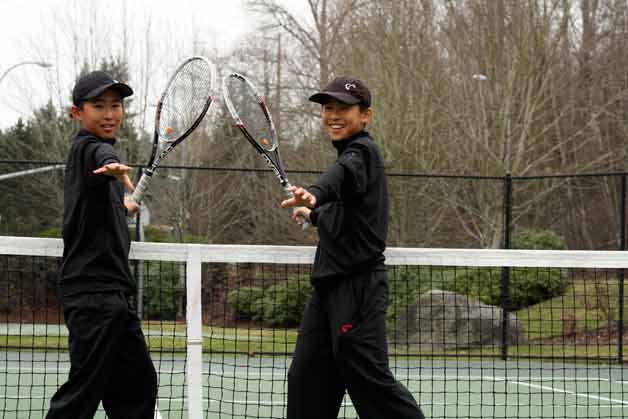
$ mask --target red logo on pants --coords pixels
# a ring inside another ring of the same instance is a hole
[[[342,333],[346,333],[350,331],[353,327],[352,324],[346,323],[348,324],[342,324],[340,328],[340,329]]]

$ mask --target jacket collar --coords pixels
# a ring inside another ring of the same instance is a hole
[[[363,130],[346,139],[337,141],[332,141],[332,144],[337,151],[339,156],[353,141],[354,141],[358,138],[363,137],[370,137],[370,136],[368,132]]]
[[[113,146],[117,142],[116,138],[110,139],[106,139],[99,137],[84,129],[80,129],[75,138],[92,137],[98,139],[98,140],[109,144]]]

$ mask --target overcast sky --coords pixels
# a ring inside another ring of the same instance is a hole
[[[26,119],[31,115],[33,110],[48,100],[58,103],[64,100],[50,92],[50,85],[56,83],[64,88],[72,82],[75,66],[71,61],[72,51],[68,51],[67,37],[73,32],[66,26],[77,20],[88,30],[91,10],[94,19],[102,20],[114,27],[125,19],[132,23],[129,28],[131,38],[141,39],[141,31],[146,30],[146,23],[150,18],[153,32],[158,33],[163,27],[163,39],[176,39],[180,46],[177,53],[184,56],[192,49],[193,38],[212,48],[227,50],[231,48],[258,24],[255,17],[246,11],[241,0],[8,0],[0,0],[0,128],[5,128],[15,123],[20,116]],[[295,13],[305,13],[305,0],[285,0],[280,3],[287,4]],[[7,72],[11,66],[26,61],[43,61],[51,63],[54,67],[50,69],[44,69],[36,65],[23,65]],[[173,67],[178,57],[167,55],[162,62],[163,72]],[[138,53],[139,46],[131,45],[131,55]],[[112,45],[113,54],[119,50],[119,45]]]

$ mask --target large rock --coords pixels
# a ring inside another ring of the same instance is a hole
[[[421,295],[414,302],[410,304],[405,312],[399,313],[390,340],[398,345],[407,345],[412,348],[433,349],[468,348],[480,346],[500,346],[502,338],[502,311],[500,307],[483,304],[478,300],[452,292],[435,289]],[[523,343],[525,340],[520,322],[514,314],[508,313],[507,344]]]

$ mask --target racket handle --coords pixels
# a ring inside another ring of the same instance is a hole
[[[152,180],[152,173],[147,172],[142,174],[141,178],[136,186],[131,198],[136,204],[140,204],[144,196],[145,192],[149,185]]]
[[[308,222],[304,217],[298,217],[303,221],[301,225],[303,231],[307,230],[310,226],[309,220]]]
[[[303,231],[307,230],[310,227],[310,223],[304,217],[300,216],[298,218],[301,222],[301,226]],[[293,193],[287,189],[291,186],[288,182],[284,188],[285,194],[289,197],[293,197]]]

